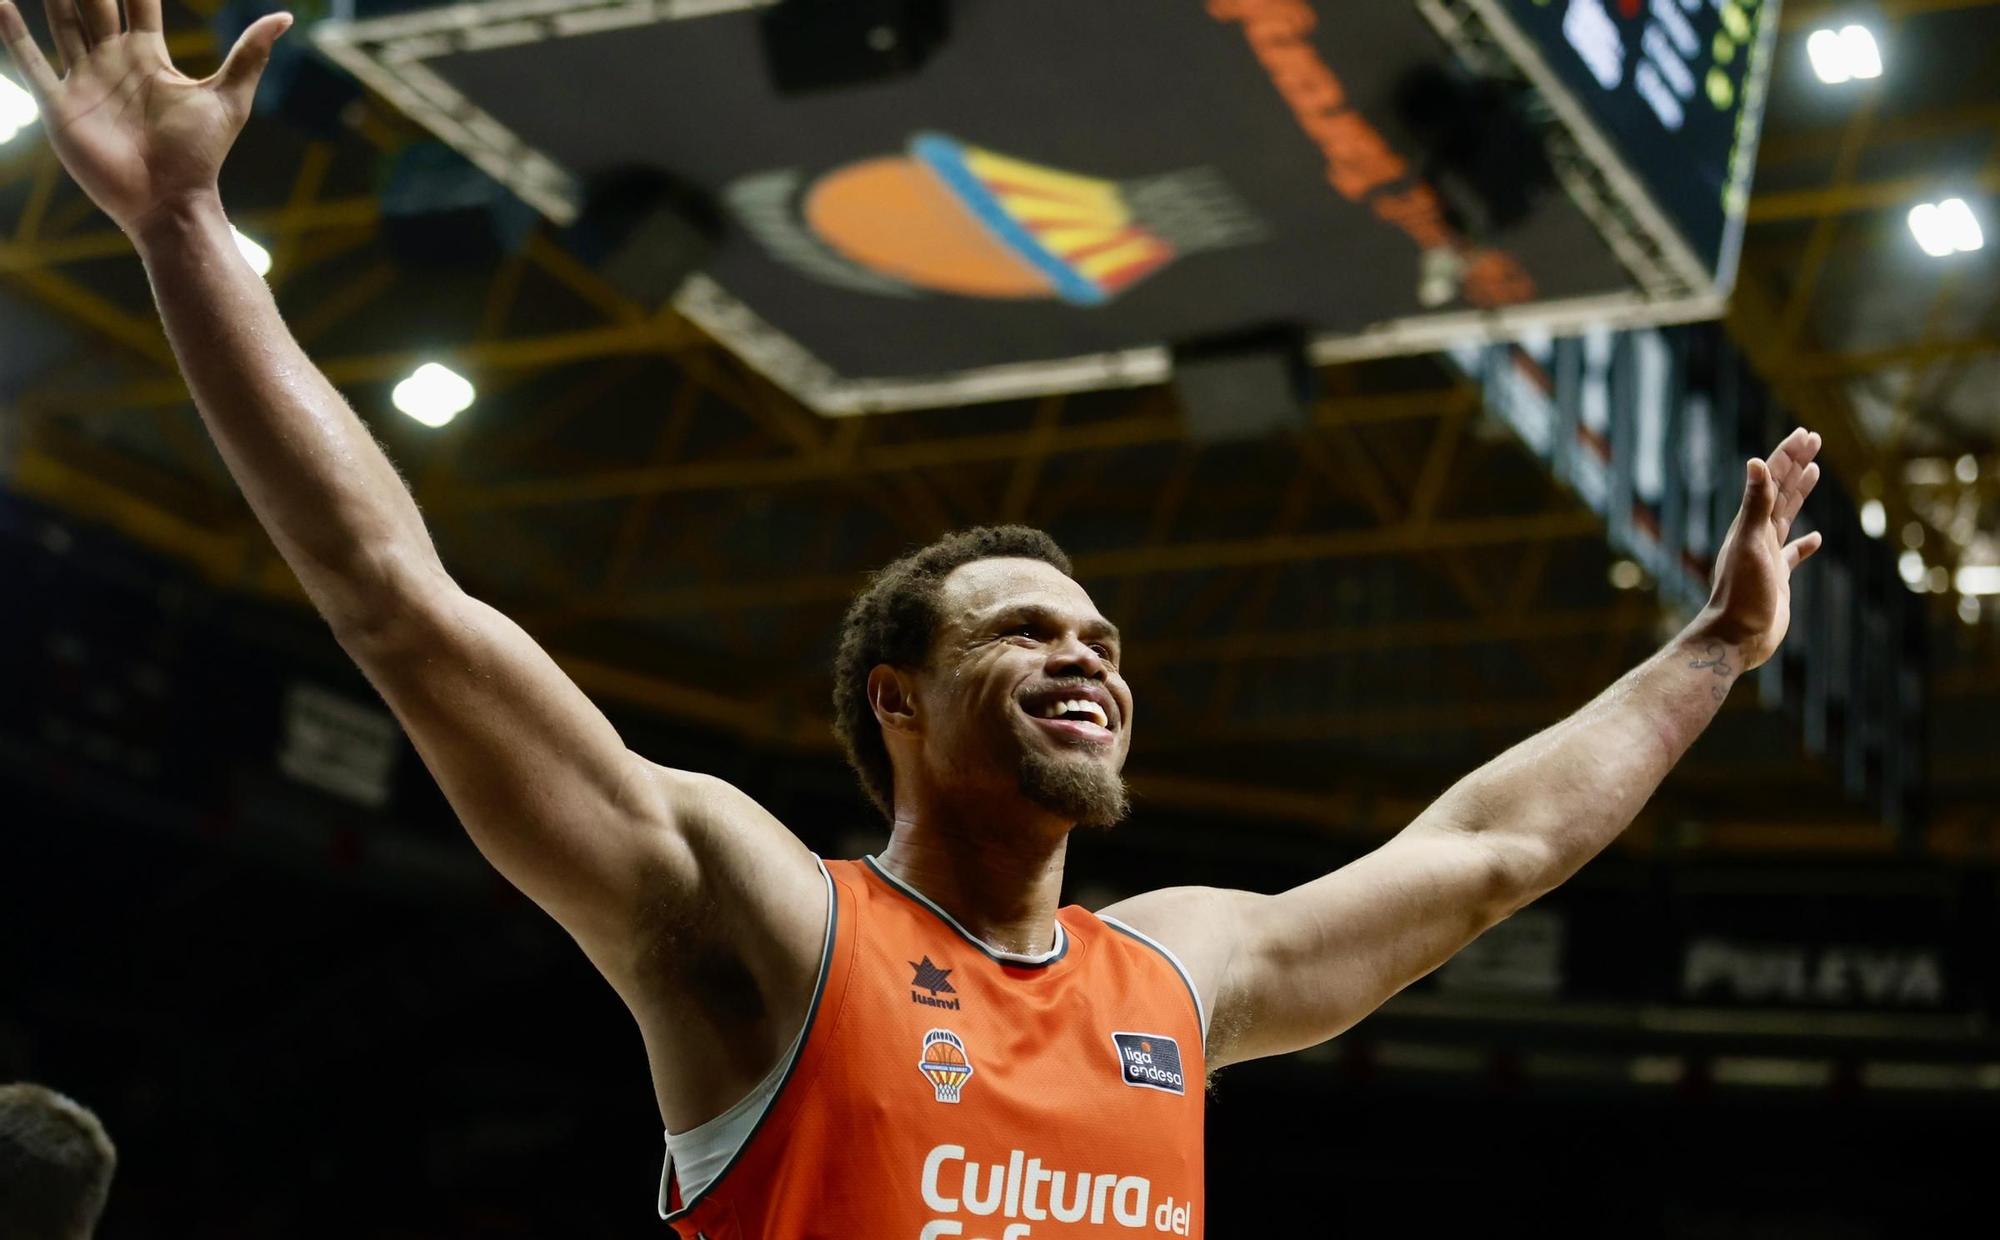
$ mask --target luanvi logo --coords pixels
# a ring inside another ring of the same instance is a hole
[[[956,1011],[962,1005],[948,979],[953,970],[939,967],[926,954],[920,962],[908,962],[913,969],[911,1001],[921,1005]],[[954,995],[946,1000],[941,995]]]

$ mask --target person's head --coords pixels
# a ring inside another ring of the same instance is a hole
[[[105,1204],[116,1162],[115,1149],[97,1117],[85,1107],[52,1090],[33,1084],[0,1085],[0,1235],[13,1240],[85,1240],[92,1235]]]
[[[1006,797],[1068,824],[1111,826],[1126,813],[1127,799],[1121,772],[1130,748],[1132,693],[1118,669],[1119,635],[1072,576],[1069,558],[1046,533],[1018,525],[954,532],[880,570],[848,608],[835,667],[835,727],[868,796],[893,822],[898,805],[913,807],[929,800]]]

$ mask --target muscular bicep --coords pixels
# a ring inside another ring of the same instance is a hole
[[[1430,972],[1511,910],[1502,901],[1516,886],[1506,881],[1500,861],[1484,842],[1457,830],[1418,822],[1376,850],[1330,874],[1274,896],[1199,887],[1155,892],[1118,906],[1118,915],[1164,940],[1189,962],[1210,1009],[1210,1067],[1299,1050],[1334,1037]]]
[[[528,634],[496,610],[441,580],[407,591],[400,614],[374,632],[342,635],[344,643],[388,702],[477,846],[505,877],[554,916],[606,967],[648,910],[694,897],[707,878],[738,893],[742,905],[780,907],[814,880],[810,857],[792,836],[746,798],[716,781],[662,769],[629,750],[612,725]],[[743,871],[742,875],[707,874],[716,869]]]

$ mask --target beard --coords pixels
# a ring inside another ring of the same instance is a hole
[[[1019,791],[1035,804],[1074,821],[1078,826],[1109,829],[1129,814],[1129,793],[1121,774],[1090,758],[1053,754],[1033,749],[1023,753],[1019,774]]]

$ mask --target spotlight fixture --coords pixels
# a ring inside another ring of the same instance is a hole
[[[1860,523],[1865,534],[1872,538],[1882,538],[1886,532],[1887,516],[1885,507],[1879,499],[1871,499],[1864,502],[1860,510]]]
[[[32,95],[4,74],[0,74],[0,145],[10,141],[37,119],[39,112]]]
[[[266,248],[231,225],[231,231],[236,247],[250,267],[261,277],[267,277],[272,267],[272,256]]]
[[[392,390],[392,401],[397,409],[424,425],[435,428],[444,426],[473,404],[476,390],[469,381],[439,363],[424,363]]]
[[[1850,24],[1839,29],[1823,28],[1814,32],[1807,41],[1808,56],[1815,73],[1824,84],[1839,85],[1854,80],[1871,80],[1882,76],[1883,66],[1879,47],[1870,29],[1857,24]]]
[[[1927,577],[1927,567],[1920,552],[1913,550],[1905,550],[1898,559],[1898,573],[1907,586],[1913,590],[1922,590]]]
[[[1983,229],[1964,198],[1953,197],[1934,203],[1922,203],[1912,208],[1908,216],[1909,227],[1920,247],[1933,258],[1945,258],[1957,253],[1972,253],[1984,247]]]

